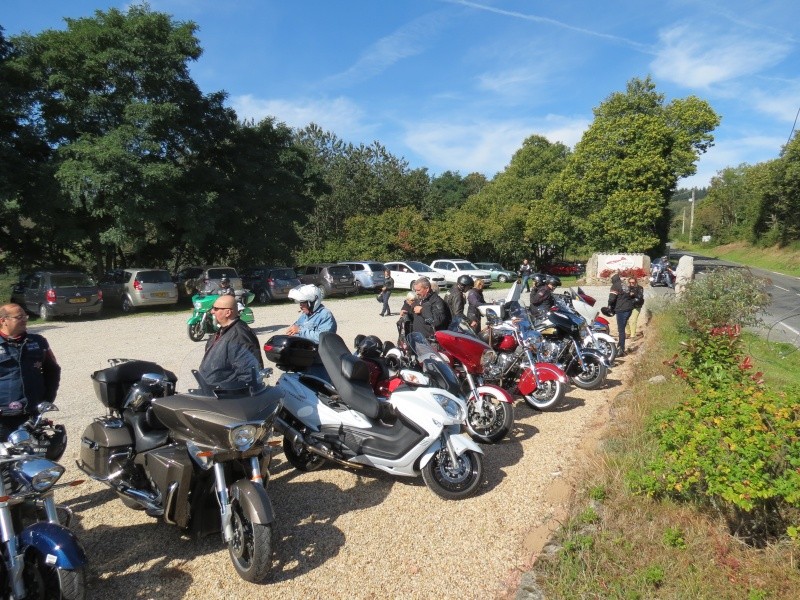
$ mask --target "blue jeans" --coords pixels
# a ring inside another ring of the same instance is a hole
[[[383,305],[381,315],[390,315],[391,311],[389,305],[389,300],[391,296],[391,292],[385,291],[382,295],[382,299]]]
[[[522,287],[526,292],[530,291],[529,281],[529,275],[523,275],[521,283]]]
[[[631,315],[632,311],[624,311],[620,312],[616,312],[616,316],[619,339],[618,346],[619,351],[625,351],[625,346],[626,338],[625,329],[628,321]]]

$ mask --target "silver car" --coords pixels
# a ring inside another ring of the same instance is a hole
[[[138,308],[149,306],[177,304],[178,300],[178,289],[168,271],[161,269],[129,268],[109,272],[99,284],[107,304],[118,306],[125,312],[130,312]]]
[[[358,292],[365,290],[379,291],[383,286],[385,282],[385,274],[384,276],[385,265],[375,261],[341,261],[340,264],[349,266],[355,278],[355,284]]]

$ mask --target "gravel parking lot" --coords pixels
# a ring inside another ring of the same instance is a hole
[[[220,538],[213,536],[197,543],[177,529],[123,506],[106,487],[91,481],[58,492],[56,500],[71,507],[80,518],[75,528],[90,557],[89,598],[220,598],[245,597],[328,598],[461,598],[498,597],[508,594],[539,543],[530,533],[550,520],[565,500],[564,483],[582,460],[578,447],[582,439],[598,428],[612,398],[621,391],[632,358],[625,357],[610,374],[606,388],[588,393],[573,387],[562,405],[550,412],[535,412],[520,400],[515,407],[515,425],[510,439],[485,448],[485,481],[476,497],[457,502],[442,501],[427,489],[420,478],[400,480],[376,471],[353,472],[334,466],[305,474],[296,471],[277,453],[268,490],[280,523],[273,578],[261,587],[243,582],[235,573]],[[190,370],[200,364],[204,344],[190,341],[186,332],[187,313],[144,314],[87,321],[55,321],[29,327],[48,338],[63,368],[57,418],[67,426],[70,442],[62,462],[68,470],[62,481],[85,477],[74,465],[83,428],[105,409],[95,397],[89,374],[106,366],[108,357],[150,359],[179,374],[178,390],[193,387]],[[338,320],[339,332],[349,345],[357,333],[371,333],[392,341],[397,337],[396,316],[383,318],[373,294],[355,298],[325,301]],[[297,318],[297,306],[289,303],[254,307],[256,333],[263,344],[274,333],[281,333]],[[608,288],[585,289],[598,299],[604,299]],[[504,296],[504,291],[486,290],[487,301]],[[397,309],[403,298],[398,293],[390,303]]]

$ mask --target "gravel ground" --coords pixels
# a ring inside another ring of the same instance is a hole
[[[293,470],[280,453],[276,455],[268,488],[279,522],[273,578],[261,587],[246,583],[236,575],[220,538],[214,535],[197,543],[177,529],[124,506],[108,488],[92,481],[57,492],[57,501],[71,507],[79,517],[75,528],[89,555],[89,598],[221,598],[261,596],[295,598],[379,598],[498,597],[513,593],[519,575],[529,567],[532,551],[530,533],[545,524],[562,507],[565,493],[553,494],[581,461],[578,444],[604,414],[612,398],[622,389],[630,357],[617,362],[604,388],[589,393],[573,387],[560,407],[544,413],[532,410],[520,399],[515,406],[515,423],[511,437],[485,448],[484,483],[475,497],[457,502],[440,500],[425,487],[421,478],[397,479],[378,471],[354,472],[334,466],[306,474]],[[105,410],[95,396],[89,374],[107,366],[107,358],[120,357],[152,360],[179,374],[178,390],[194,386],[189,371],[200,363],[204,344],[190,341],[186,332],[187,312],[147,314],[83,321],[57,321],[29,327],[48,338],[63,368],[58,417],[68,428],[69,445],[62,462],[68,469],[62,481],[85,477],[73,464],[79,453],[79,439],[86,425]],[[340,334],[349,345],[357,333],[371,333],[395,341],[397,316],[380,318],[380,305],[372,294],[359,297],[325,302],[337,318]],[[254,307],[256,332],[262,342],[283,331],[297,318],[296,304],[280,303]],[[608,288],[585,288],[597,298],[604,299]],[[504,291],[486,290],[487,301],[504,296]],[[390,304],[398,310],[403,297],[397,293]]]

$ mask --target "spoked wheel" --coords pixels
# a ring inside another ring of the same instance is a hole
[[[491,443],[497,442],[507,435],[510,430],[514,420],[513,405],[504,401],[500,395],[488,391],[480,392],[483,401],[482,410],[478,410],[476,403],[472,397],[468,405],[467,428],[471,436],[478,442]]]
[[[307,450],[303,445],[292,441],[288,436],[284,436],[283,441],[283,448],[285,457],[292,466],[300,471],[309,472],[319,469],[325,462],[324,458]]]
[[[273,540],[273,525],[253,523],[239,502],[234,501],[232,505],[232,521],[233,535],[228,545],[230,556],[235,569],[241,578],[249,582],[258,583],[264,581],[270,573],[272,566]]]
[[[602,339],[597,339],[597,349],[601,351],[612,365],[615,360],[617,355],[617,346],[615,342]]]
[[[607,369],[605,365],[601,363],[598,356],[588,355],[584,357],[584,362],[586,366],[586,370],[575,376],[571,377],[571,381],[578,387],[585,390],[591,390],[596,389],[603,385],[607,374]]]
[[[271,297],[269,293],[266,289],[262,289],[258,292],[258,296],[257,298],[259,303],[262,304],[266,304],[270,302],[271,301]]]
[[[133,305],[129,297],[128,296],[124,296],[122,300],[122,302],[121,307],[122,311],[128,313],[133,311],[135,307]]]
[[[560,403],[566,392],[567,386],[561,382],[556,380],[549,381],[541,381],[538,387],[530,394],[524,396],[526,403],[532,407],[539,410],[545,410]]]
[[[46,564],[38,554],[30,552],[26,555],[23,576],[27,593],[26,598],[40,600],[56,599],[61,600],[84,600],[86,596],[86,579],[84,567],[73,570],[60,569]]]
[[[445,499],[454,500],[465,498],[475,493],[482,480],[482,455],[473,451],[467,451],[458,457],[457,463],[453,464],[446,448],[441,448],[430,460],[422,470],[422,476],[425,483],[435,494]]]
[[[53,319],[54,315],[52,309],[46,304],[40,305],[39,316],[42,321],[49,321]]]
[[[188,325],[188,332],[189,338],[193,341],[197,342],[201,341],[205,336],[205,331],[203,322],[202,320],[192,324]]]

